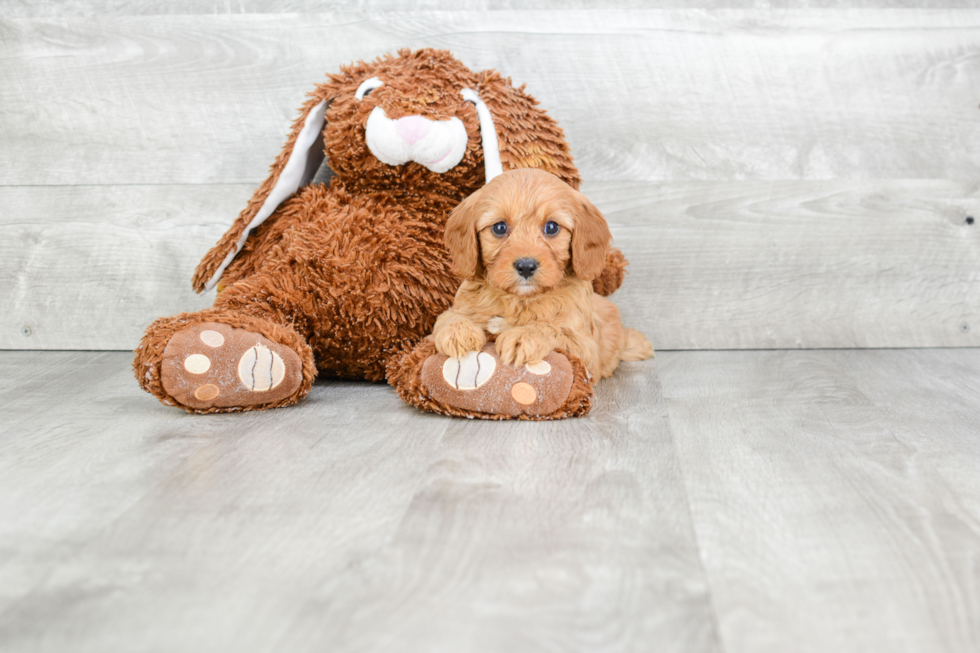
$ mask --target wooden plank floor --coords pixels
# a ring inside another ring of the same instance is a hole
[[[597,408],[589,418],[558,423],[488,423],[424,415],[402,404],[388,386],[325,380],[297,407],[253,414],[192,416],[165,407],[139,391],[130,374],[128,352],[0,352],[0,650],[21,651],[727,651],[977,651],[980,637],[980,349],[665,352],[653,361],[629,364],[600,386]]]

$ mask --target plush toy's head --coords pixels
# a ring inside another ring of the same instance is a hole
[[[553,173],[575,189],[581,183],[560,127],[538,107],[535,100],[495,71],[472,72],[446,51],[425,49],[416,51],[403,50],[368,63],[362,62],[342,67],[340,73],[328,75],[328,81],[317,86],[303,106],[284,149],[272,167],[270,174],[231,230],[199,266],[193,282],[198,291],[212,288],[244,245],[250,233],[272,215],[277,207],[313,179],[324,160],[350,191],[379,191],[398,197],[424,197],[435,193],[457,203],[504,170],[535,167]]]
[[[410,188],[461,192],[468,195],[502,170],[521,167],[544,168],[577,187],[579,180],[560,129],[549,117],[535,107],[536,101],[494,71],[473,73],[448,52],[426,49],[413,52],[402,50],[397,56],[387,55],[375,61],[342,67],[340,74],[329,75],[329,81],[317,87],[313,95],[326,105],[324,139],[328,166],[350,185],[385,189]]]
[[[447,185],[474,190],[484,183],[485,174],[480,124],[476,106],[464,98],[462,90],[477,87],[477,76],[446,53],[422,51],[344,68],[341,75],[331,75],[331,82],[318,89],[318,96],[328,95],[327,123],[325,130],[326,151],[330,168],[347,182],[365,186],[389,188],[393,186],[442,187]]]

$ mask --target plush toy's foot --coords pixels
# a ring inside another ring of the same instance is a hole
[[[208,322],[187,327],[172,336],[164,352],[161,367],[161,379],[164,390],[182,405],[197,409],[241,407],[275,403],[295,394],[302,381],[302,362],[296,352],[259,334],[213,322]]]
[[[294,403],[308,392],[315,374],[309,349],[293,331],[255,318],[225,315],[212,317],[235,322],[235,326],[216,321],[200,321],[206,317],[200,313],[159,320],[150,327],[139,350],[134,367],[142,386],[168,405],[176,405],[192,412],[225,412],[276,407]]]
[[[389,367],[388,379],[406,402],[430,411],[451,415],[485,419],[525,419],[532,420],[555,419],[585,415],[589,412],[592,402],[592,381],[586,369],[578,360],[561,352],[553,352],[537,365],[514,367],[502,363],[496,354],[493,343],[488,343],[480,353],[474,352],[460,359],[449,358],[438,353],[430,340],[424,340],[416,349]]]

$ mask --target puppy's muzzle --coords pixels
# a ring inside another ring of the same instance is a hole
[[[538,262],[534,259],[530,258],[523,258],[516,260],[513,264],[519,275],[525,279],[529,279],[535,272],[539,266]]]

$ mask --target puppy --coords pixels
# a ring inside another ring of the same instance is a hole
[[[504,363],[515,366],[540,362],[552,349],[561,348],[578,357],[597,380],[611,375],[621,361],[644,360],[655,354],[650,343],[640,332],[622,326],[616,305],[593,291],[592,281],[602,270],[611,237],[605,218],[587,198],[552,174],[536,169],[517,169],[503,173],[458,205],[448,220],[445,237],[455,273],[464,280],[456,294],[453,306],[437,318],[432,335],[438,352],[456,359],[485,346],[487,333],[496,334],[495,350]]]

